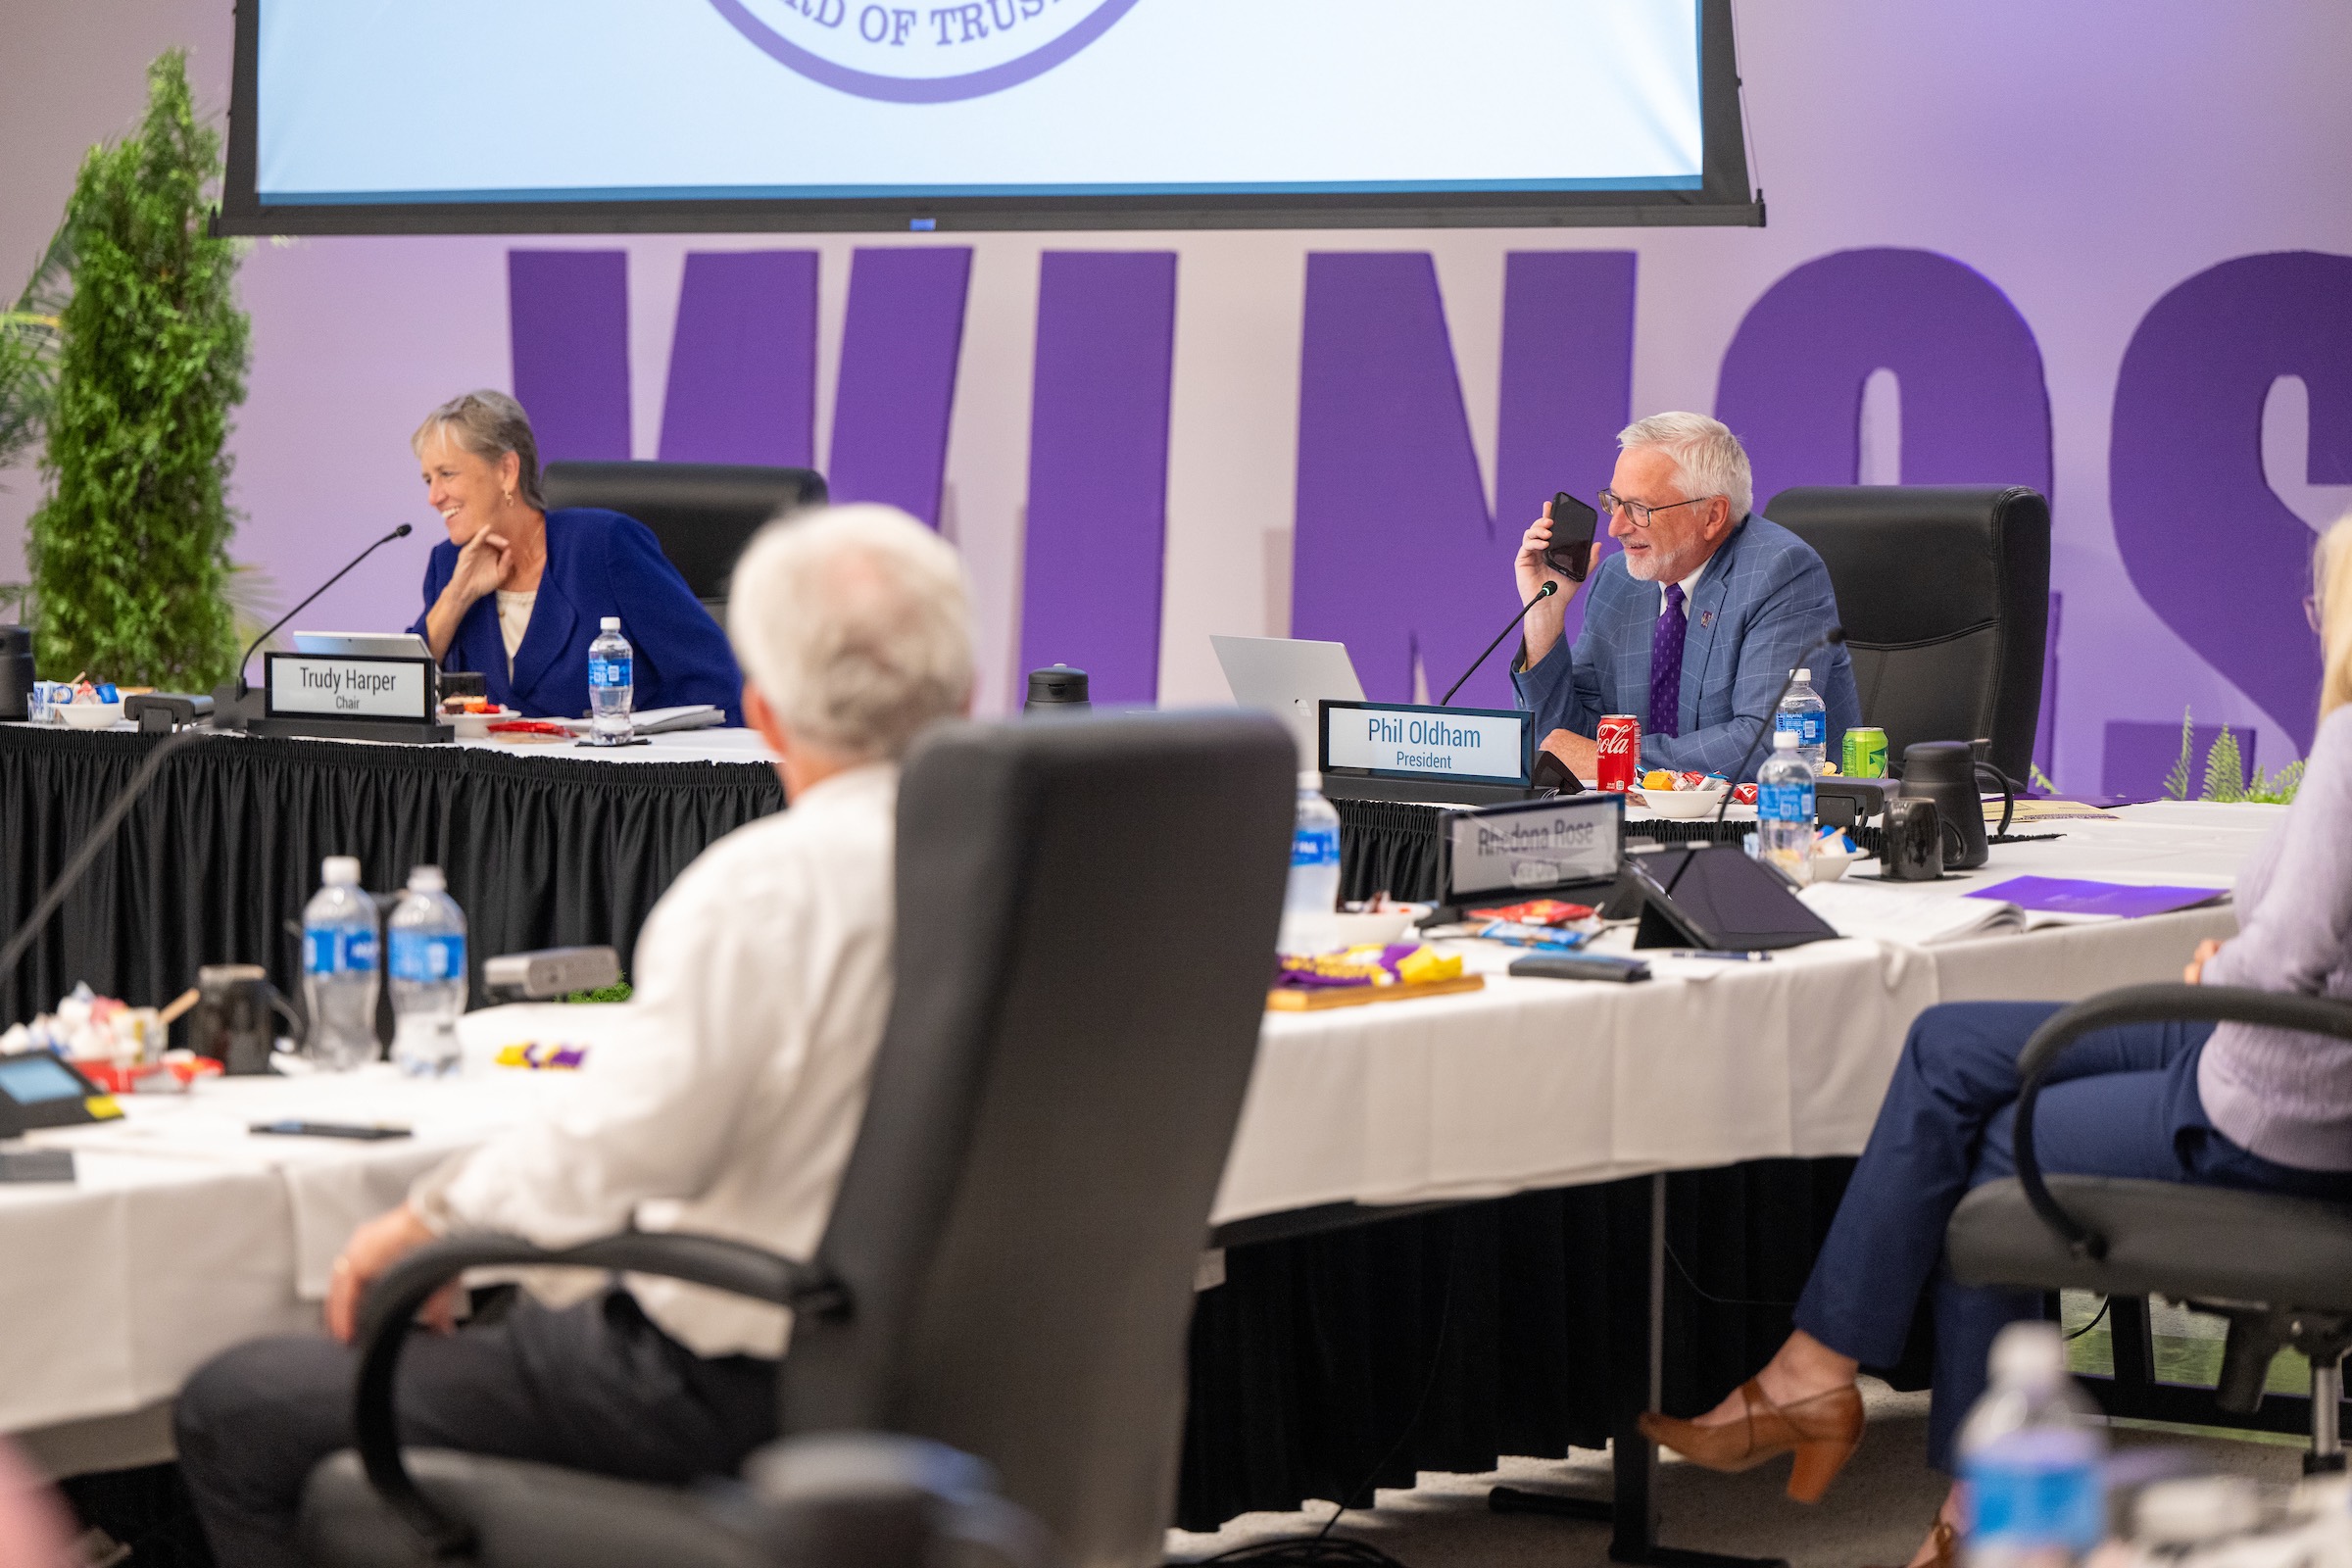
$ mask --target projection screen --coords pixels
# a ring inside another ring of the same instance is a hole
[[[1761,222],[1761,203],[1749,192],[1727,0],[239,0],[224,228],[234,232],[1300,226]]]

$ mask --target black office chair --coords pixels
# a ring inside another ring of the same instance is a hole
[[[1982,1185],[1962,1200],[1947,1229],[1946,1249],[1955,1277],[1965,1283],[2050,1291],[2076,1289],[2130,1298],[2161,1294],[2229,1320],[2217,1403],[2223,1411],[2250,1415],[2260,1404],[2270,1361],[2285,1346],[2301,1350],[2311,1365],[2311,1444],[2304,1466],[2314,1472],[2344,1468],[2338,1429],[2341,1358],[2352,1345],[2352,1207],[2266,1194],[2188,1184],[2042,1173],[2031,1141],[2034,1104],[2046,1074],[2068,1045],[2086,1033],[2113,1025],[2175,1019],[2235,1021],[2352,1039],[2352,1002],[2232,988],[2168,984],[2122,988],[2065,1007],[2034,1033],[2019,1058],[2022,1087],[2014,1125],[2018,1176]]]
[[[695,594],[723,625],[731,570],[745,546],[761,525],[782,511],[826,503],[828,489],[821,474],[807,468],[646,462],[557,462],[546,467],[542,483],[550,508],[590,507],[620,512],[646,524]]]
[[[457,1453],[403,1455],[394,1440],[391,1384],[407,1322],[437,1286],[466,1266],[542,1261],[662,1274],[795,1306],[797,1322],[781,1371],[782,1434],[873,1429],[929,1438],[980,1457],[1082,1568],[1158,1564],[1174,1502],[1195,1269],[1255,1052],[1287,872],[1296,762],[1288,730],[1265,716],[1228,712],[942,726],[907,764],[898,806],[896,989],[866,1110],[823,1242],[806,1264],[713,1238],[631,1233],[554,1254],[510,1238],[456,1239],[412,1253],[368,1294],[357,1451],[324,1462],[305,1494],[304,1537],[318,1561],[351,1567],[419,1563],[472,1542],[482,1563],[562,1525],[543,1516],[602,1496],[657,1533],[694,1508],[686,1494],[575,1475],[544,1490],[517,1484],[513,1463]],[[727,1562],[710,1532],[679,1528],[662,1563]],[[572,1558],[582,1568],[634,1560],[616,1550]]]
[[[2047,632],[2050,521],[2047,500],[2030,488],[1891,487],[1792,487],[1771,498],[1763,513],[1813,546],[1828,565],[1853,663],[1864,721],[1886,730],[1890,758],[1899,767],[1905,746],[1918,741],[1990,739],[1989,761],[2020,787],[2027,781],[2039,715]]]

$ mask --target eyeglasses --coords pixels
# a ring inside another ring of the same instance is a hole
[[[1716,498],[1712,496],[1693,497],[1687,501],[1660,506],[1653,506],[1624,499],[1604,489],[1596,498],[1603,516],[1612,517],[1620,511],[1624,512],[1634,526],[1645,529],[1651,527],[1655,514],[1711,501]]]

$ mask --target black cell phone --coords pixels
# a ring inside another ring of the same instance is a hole
[[[318,1122],[296,1119],[283,1120],[251,1124],[249,1131],[257,1135],[330,1138],[364,1141],[378,1141],[411,1137],[411,1129],[403,1126]]]
[[[1646,960],[1607,955],[1571,953],[1532,955],[1514,959],[1507,968],[1512,976],[1543,978],[1607,981],[1624,983],[1645,981],[1652,977]]]
[[[1556,493],[1550,505],[1551,539],[1544,554],[1544,563],[1552,570],[1576,582],[1584,581],[1591,559],[1590,547],[1597,531],[1597,513],[1593,507],[1565,491]]]

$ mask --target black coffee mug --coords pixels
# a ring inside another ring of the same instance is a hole
[[[288,1004],[274,991],[262,965],[223,964],[199,967],[199,999],[191,1014],[190,1046],[199,1054],[220,1061],[228,1075],[261,1075],[272,1072],[276,1018],[282,1017],[297,1036],[300,1024]]]
[[[1944,860],[1942,824],[1936,801],[1919,797],[1898,797],[1887,800],[1882,819],[1884,842],[1881,858],[1884,877],[1888,880],[1933,880],[1942,877]]]

